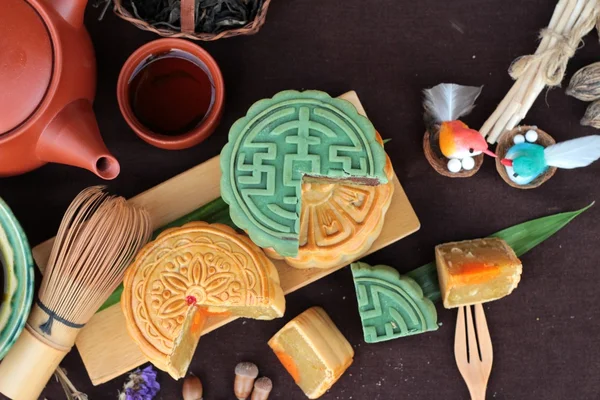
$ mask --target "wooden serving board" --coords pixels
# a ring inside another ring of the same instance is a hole
[[[128,335],[123,314],[119,303],[97,313],[82,330],[77,339],[76,344],[93,385],[98,385],[123,374],[148,361]],[[220,196],[220,176],[219,155],[128,200],[144,207],[149,211],[154,229],[160,228],[176,219],[193,211]],[[394,177],[394,192],[382,232],[368,253],[374,252],[417,231],[420,227],[420,223],[408,199],[397,178]],[[285,294],[293,292],[345,266],[341,265],[330,269],[311,269],[305,270],[292,268],[283,261],[273,260],[279,274],[282,288]],[[33,255],[38,266],[43,270],[47,263],[54,239],[51,239],[33,248]],[[234,320],[232,317],[212,317],[207,321],[203,335]],[[366,114],[355,92],[351,91],[339,97],[352,102],[361,114]]]

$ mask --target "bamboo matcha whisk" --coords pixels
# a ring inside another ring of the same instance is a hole
[[[78,333],[123,279],[124,271],[140,248],[150,239],[151,227],[148,213],[144,210],[126,202],[122,197],[107,196],[102,187],[91,187],[81,192],[70,205],[63,218],[56,238],[37,298],[24,330],[15,344],[0,364],[0,392],[14,400],[36,400],[60,362],[73,346]]]

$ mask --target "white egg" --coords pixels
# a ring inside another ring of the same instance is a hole
[[[462,168],[466,170],[471,170],[474,168],[475,164],[475,160],[471,157],[467,157],[463,159],[462,160],[461,165],[462,163]]]
[[[537,141],[538,137],[538,133],[534,130],[529,130],[528,132],[527,130],[525,137],[528,142],[533,143]]]
[[[524,143],[525,141],[525,137],[523,135],[519,134],[513,138],[514,143],[517,144]]]
[[[455,173],[459,172],[461,169],[461,161],[457,159],[450,159],[448,162],[447,166],[449,171]]]

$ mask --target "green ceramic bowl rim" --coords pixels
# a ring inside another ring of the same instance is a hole
[[[30,310],[33,296],[34,286],[34,264],[29,244],[25,234],[22,228],[7,204],[0,197],[0,227],[6,234],[9,243],[13,250],[13,256],[14,272],[18,279],[17,286],[13,296],[8,300],[12,305],[12,311],[9,317],[6,326],[0,332],[0,361],[9,349],[14,343],[23,329]],[[8,255],[4,249],[0,248],[0,252],[4,260]],[[9,268],[5,265],[1,273],[5,273],[4,268]],[[3,287],[0,292],[3,293],[4,289]]]

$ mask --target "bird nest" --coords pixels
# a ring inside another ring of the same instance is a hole
[[[549,134],[535,126],[519,126],[510,131],[503,134],[498,142],[496,149],[497,158],[496,159],[496,168],[499,174],[506,183],[515,188],[522,189],[532,189],[538,187],[551,178],[555,173],[557,169],[556,167],[549,167],[546,171],[531,182],[525,185],[521,185],[514,182],[509,177],[505,167],[501,162],[501,161],[506,155],[508,151],[514,144],[514,137],[520,134],[523,135],[529,130],[533,130],[537,132],[538,136],[536,143],[544,147],[544,148],[557,143]]]
[[[439,130],[438,128],[433,136],[427,131],[424,136],[423,141],[423,149],[427,160],[435,170],[435,171],[444,176],[454,178],[467,178],[472,176],[477,173],[483,163],[484,155],[482,154],[473,157],[475,164],[471,170],[466,170],[462,169],[458,172],[453,172],[449,171],[447,166],[449,159],[443,155],[439,146]]]

